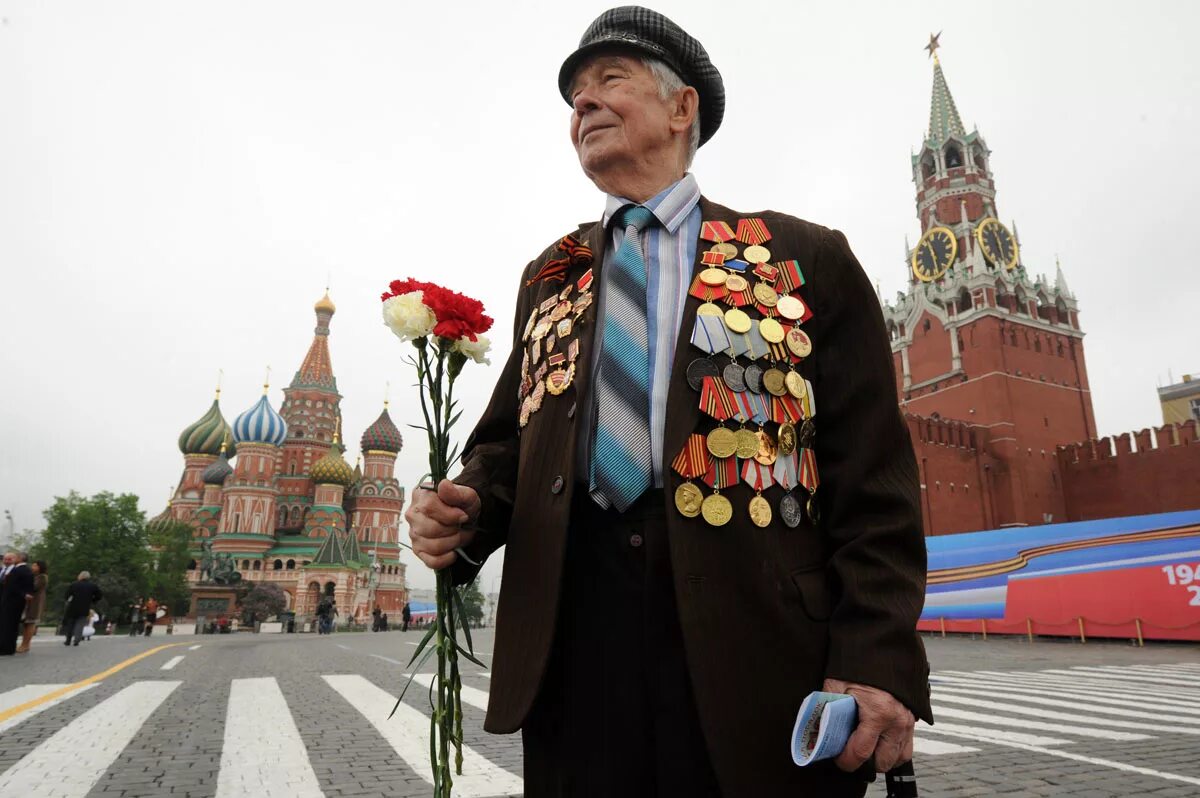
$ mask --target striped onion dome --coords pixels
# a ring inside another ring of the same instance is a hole
[[[233,426],[233,439],[235,443],[258,443],[279,446],[284,442],[287,432],[286,422],[271,406],[265,393],[257,403],[237,417]]]
[[[216,455],[220,452],[222,443],[232,431],[220,412],[219,398],[214,400],[206,413],[199,419],[184,429],[178,438],[178,447],[184,455],[201,454]]]
[[[218,459],[209,465],[202,473],[202,481],[208,485],[222,485],[227,477],[233,473],[233,469],[228,460],[227,454],[223,446],[222,450]]]
[[[375,422],[365,430],[360,441],[362,451],[383,451],[393,453],[399,453],[403,444],[401,434],[391,418],[385,405],[384,410]]]
[[[341,448],[336,442],[325,455],[314,463],[310,471],[310,476],[315,483],[334,484],[348,486],[355,481],[354,472],[342,457]]]

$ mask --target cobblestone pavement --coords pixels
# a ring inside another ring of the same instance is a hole
[[[53,638],[38,638],[31,654],[0,661],[0,794],[51,796],[252,796],[256,798],[427,795],[428,703],[424,689],[413,689],[396,715],[388,717],[419,634],[387,634],[175,636],[147,638],[102,638],[68,649]],[[1200,646],[1179,644],[1136,648],[1123,643],[930,638],[926,640],[932,662],[936,726],[918,728],[915,761],[922,796],[1200,796]],[[464,662],[465,733],[470,747],[456,796],[521,796],[520,737],[487,735],[481,729],[488,688],[487,674]],[[482,630],[475,638],[485,663],[492,645],[490,631]],[[867,792],[871,798],[885,795],[881,782]]]

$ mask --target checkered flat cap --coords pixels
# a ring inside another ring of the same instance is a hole
[[[722,77],[711,61],[703,45],[666,16],[647,8],[636,6],[623,6],[604,11],[585,31],[576,50],[565,60],[560,70],[558,83],[561,95],[571,105],[570,94],[575,73],[588,57],[600,51],[616,48],[626,48],[662,61],[679,75],[686,84],[695,88],[699,96],[700,144],[706,143],[720,126],[724,114],[725,96]]]

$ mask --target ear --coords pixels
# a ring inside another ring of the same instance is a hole
[[[698,113],[699,100],[697,91],[691,86],[678,90],[672,100],[670,126],[671,131],[677,133],[686,133],[693,123]]]

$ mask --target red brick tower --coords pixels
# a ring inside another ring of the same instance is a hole
[[[925,494],[926,532],[934,534],[1065,520],[1065,509],[1055,452],[1060,443],[1094,437],[1095,424],[1085,365],[1077,304],[1059,267],[1054,282],[1030,274],[1020,256],[1018,236],[999,221],[988,147],[977,130],[966,133],[942,71],[934,38],[930,44],[934,67],[929,129],[919,153],[911,158],[922,236],[916,247],[905,250],[910,288],[883,309],[892,343],[899,398],[904,411],[920,418],[912,422]],[[943,450],[952,439],[962,452],[949,459]],[[944,421],[962,422],[951,429]]]
[[[382,413],[363,433],[360,443],[364,456],[364,468],[351,489],[353,526],[362,549],[372,559],[375,569],[373,603],[387,613],[399,613],[406,599],[405,580],[406,567],[400,560],[399,525],[406,494],[394,475],[395,461],[403,445],[402,436],[391,418],[386,400]]]
[[[287,435],[287,427],[280,415],[271,407],[267,397],[268,385],[264,384],[262,398],[236,419],[233,426],[233,439],[236,445],[237,457],[233,473],[223,480],[222,503],[218,534],[213,547],[215,551],[227,551],[259,558],[275,544],[275,506],[277,499],[276,476],[280,455],[280,447]]]
[[[279,491],[276,520],[276,527],[284,532],[299,533],[303,530],[305,515],[313,504],[315,484],[309,476],[312,466],[329,452],[340,421],[340,396],[332,369],[328,341],[331,319],[336,309],[327,292],[314,306],[317,322],[312,343],[290,385],[284,391],[285,399],[280,412],[288,425],[288,436],[282,447],[281,463],[277,483]]]

